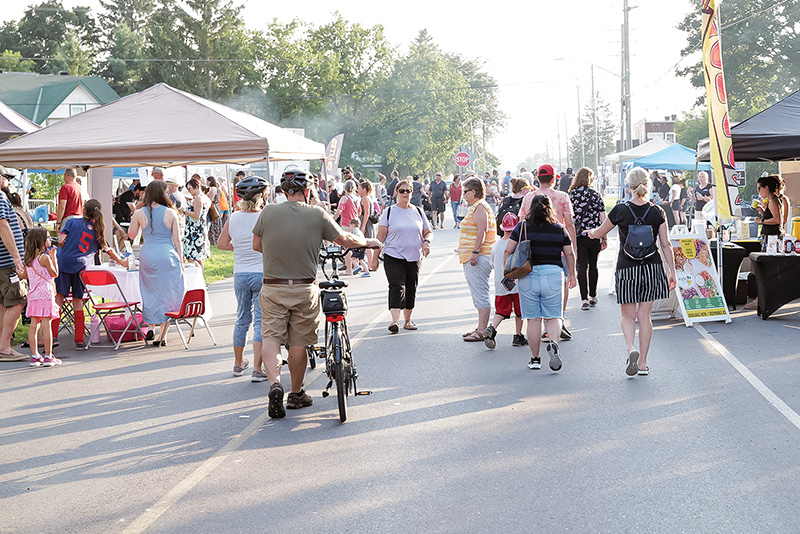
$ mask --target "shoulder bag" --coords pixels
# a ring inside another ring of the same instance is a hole
[[[513,254],[508,257],[504,269],[504,274],[506,278],[513,279],[519,279],[532,272],[532,266],[530,262],[530,242],[527,238],[527,224],[523,223],[522,227],[523,229],[520,236],[520,240]]]

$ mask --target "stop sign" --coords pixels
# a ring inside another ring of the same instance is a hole
[[[469,164],[471,159],[469,154],[465,152],[460,152],[456,155],[455,160],[456,164],[460,167],[467,167]]]

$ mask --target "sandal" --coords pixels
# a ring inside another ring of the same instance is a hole
[[[477,329],[475,330],[474,330],[464,334],[462,334],[462,338],[466,338],[471,336],[476,333],[477,333]]]
[[[404,329],[409,330],[418,330],[417,326],[414,322],[409,320],[410,321],[406,321],[403,327]]]
[[[388,326],[388,331],[389,329],[390,333],[394,334],[398,333],[399,329],[398,324],[397,322],[393,322]]]
[[[484,335],[476,331],[474,331],[467,336],[463,338],[465,342],[477,342],[484,341]]]
[[[588,301],[583,301],[580,309],[584,311],[588,311],[590,309],[590,305]]]
[[[597,301],[598,302],[596,297],[590,297],[589,300],[589,305],[593,307],[597,305]]]

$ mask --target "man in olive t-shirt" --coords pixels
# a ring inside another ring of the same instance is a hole
[[[307,190],[312,181],[307,171],[293,165],[286,168],[281,178],[281,187],[287,199],[283,204],[268,204],[262,211],[253,229],[253,249],[263,253],[263,283],[259,298],[262,314],[262,359],[270,384],[268,413],[271,418],[285,417],[283,402],[284,391],[280,381],[281,358],[281,345],[289,344],[288,362],[291,381],[291,391],[287,397],[286,408],[300,408],[312,405],[312,399],[302,388],[306,365],[306,346],[317,344],[320,312],[319,290],[315,282],[320,247],[324,239],[346,247],[380,247],[380,242],[375,239],[368,239],[343,232],[328,213],[321,208],[307,204]]]

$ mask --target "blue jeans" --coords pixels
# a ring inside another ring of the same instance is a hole
[[[564,271],[560,266],[552,265],[535,265],[529,274],[518,280],[519,293],[522,315],[523,319],[534,319],[538,318],[549,319],[562,318]]]
[[[453,216],[455,221],[459,223],[460,219],[457,215],[458,208],[459,206],[459,202],[454,201],[450,201],[451,207],[453,212]]]
[[[253,322],[253,342],[262,342],[261,325],[261,308],[259,302],[259,294],[262,288],[263,274],[259,272],[234,274],[234,291],[237,301],[237,317],[233,333],[233,346],[238,347],[244,347],[246,343],[247,331]]]

